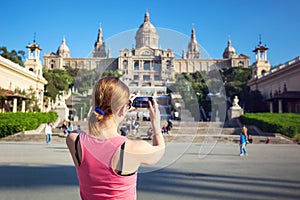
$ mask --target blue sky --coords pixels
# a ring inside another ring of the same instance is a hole
[[[113,38],[129,30],[133,32],[143,23],[144,15],[147,8],[149,12],[152,24],[159,29],[166,30],[189,37],[193,23],[196,30],[197,40],[212,58],[221,58],[229,36],[237,52],[250,56],[252,64],[255,60],[254,55],[252,51],[259,41],[259,33],[262,37],[262,43],[269,47],[268,58],[272,66],[288,61],[300,55],[300,17],[299,13],[300,7],[300,0],[211,0],[207,1],[197,0],[155,0],[111,1],[89,0],[56,0],[46,1],[36,0],[26,1],[16,0],[14,1],[1,1],[1,8],[0,17],[1,21],[0,46],[5,46],[10,50],[26,50],[25,46],[32,41],[35,31],[37,42],[43,50],[42,55],[46,53],[55,52],[59,46],[64,35],[73,57],[86,57],[90,54],[97,36],[98,29],[101,22],[104,40]],[[163,49],[171,47],[162,44]],[[111,49],[116,52],[120,49]]]

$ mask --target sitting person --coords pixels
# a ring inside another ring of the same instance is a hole
[[[167,133],[167,126],[168,125],[164,124],[161,131],[162,133],[163,134]]]
[[[147,133],[148,139],[152,139],[153,131],[154,130],[150,127],[147,131]]]

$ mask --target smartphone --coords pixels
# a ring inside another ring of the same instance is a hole
[[[149,106],[148,100],[149,101],[153,104],[153,97],[149,96],[147,97],[136,97],[133,101],[132,106],[138,108],[148,108]]]

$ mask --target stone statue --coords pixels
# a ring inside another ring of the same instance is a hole
[[[238,105],[239,100],[237,96],[236,95],[233,101],[233,106],[231,107],[236,108],[240,108],[239,103]]]
[[[235,96],[233,100],[233,104],[232,106],[228,111],[228,118],[230,123],[234,123],[231,120],[235,118],[239,118],[242,114],[243,116],[244,111],[239,105],[239,103],[238,105],[239,100],[237,96]]]

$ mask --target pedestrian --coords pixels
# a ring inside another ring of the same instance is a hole
[[[68,129],[67,130],[69,135],[73,130],[73,126],[71,122],[69,122],[68,125]]]
[[[152,165],[159,161],[163,156],[165,148],[165,144],[164,139],[160,131],[160,113],[157,102],[153,99],[153,105],[149,101],[149,110],[153,132],[153,137],[152,144],[143,140],[132,140],[118,134],[118,126],[124,119],[127,112],[131,110],[131,102],[129,99],[129,88],[121,81],[115,77],[106,77],[99,80],[95,85],[92,97],[92,104],[93,112],[91,112],[88,123],[88,133],[74,134],[72,133],[67,136],[66,142],[75,165],[80,187],[80,195],[82,199],[94,199],[92,200],[113,199],[117,200],[124,199],[136,200],[137,170],[141,164]]]
[[[176,109],[174,112],[174,118],[175,120],[179,120],[179,113]]]
[[[139,120],[139,118],[135,118],[137,119],[133,119],[132,124],[132,129],[135,135],[137,135],[139,130],[140,125]]]
[[[49,121],[46,125],[45,129],[46,139],[46,143],[49,144],[51,143],[52,131],[52,125]]]
[[[153,131],[152,127],[150,127],[147,131],[147,133],[148,139],[152,139]]]
[[[240,156],[247,155],[248,155],[246,147],[247,141],[247,129],[245,125],[242,129],[241,133],[240,134]]]
[[[128,132],[127,128],[125,127],[127,126],[122,126],[120,129],[121,136],[126,136]]]
[[[61,128],[63,129],[64,137],[67,133],[67,128],[68,130],[67,124],[67,123],[68,122],[64,121]]]
[[[169,120],[168,118],[167,123],[167,133],[170,134],[171,132],[172,127],[173,129],[173,123],[170,118]]]
[[[253,139],[252,135],[249,135],[248,138],[249,143],[251,143],[252,145]]]
[[[79,134],[85,131],[81,130],[81,128],[79,124],[77,125],[77,129],[70,132],[73,133],[77,133]]]
[[[129,117],[127,117],[126,120],[126,126],[127,130],[126,133],[130,133],[131,131],[131,121]]]

